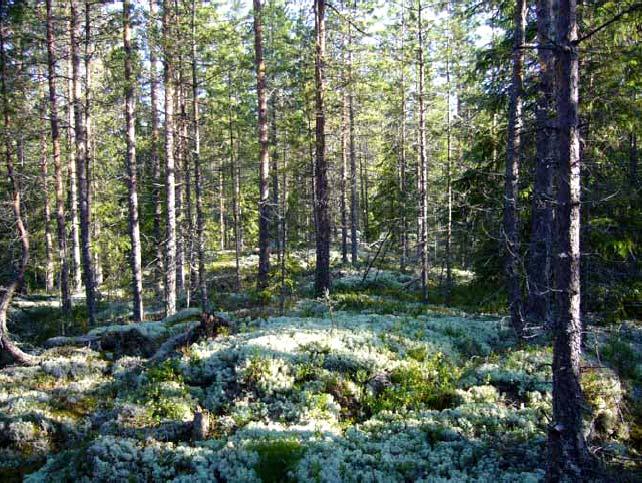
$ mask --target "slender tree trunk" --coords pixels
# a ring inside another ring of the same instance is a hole
[[[83,267],[83,281],[85,285],[86,300],[89,324],[93,326],[95,322],[95,296],[94,269],[91,248],[90,223],[90,211],[88,195],[89,189],[87,174],[87,162],[85,120],[83,115],[80,76],[80,64],[79,45],[81,34],[81,26],[79,21],[78,0],[71,0],[71,22],[72,76],[75,130],[76,142],[76,173],[78,181],[82,263]]]
[[[276,95],[273,95],[271,106],[271,139],[270,143],[273,153],[270,157],[270,161],[271,165],[270,169],[271,181],[271,206],[269,211],[270,215],[270,226],[275,248],[277,252],[278,263],[280,263],[281,249],[280,224],[279,183],[278,154],[277,112],[276,105]]]
[[[47,292],[53,292],[54,288],[54,272],[53,249],[53,242],[51,230],[51,213],[49,199],[49,184],[48,161],[48,156],[45,130],[43,129],[40,134],[40,172],[42,181],[44,226],[45,242],[45,286]],[[43,116],[44,114],[44,104],[43,106]]]
[[[176,193],[174,147],[174,79],[173,50],[172,46],[174,42],[172,24],[173,20],[171,0],[163,0],[163,15],[162,19],[163,37],[163,49],[165,100],[165,169],[166,207],[166,227],[167,231],[166,240],[165,281],[165,311],[167,316],[176,313],[176,298],[177,294],[176,277],[176,258],[177,254],[176,241],[177,237],[176,218]]]
[[[420,247],[422,296],[425,303],[428,299],[428,248],[427,231],[428,213],[427,180],[428,170],[426,152],[425,102],[425,94],[424,89],[425,77],[422,12],[423,8],[421,0],[418,3],[417,25],[418,33],[418,79],[419,107],[419,136],[420,206]]]
[[[221,251],[225,250],[226,246],[226,231],[225,208],[225,202],[224,179],[223,172],[224,174],[224,166],[223,159],[221,158],[218,175],[219,203],[219,218],[220,240],[220,249]]]
[[[353,67],[352,38],[351,27],[349,26],[348,42],[350,46],[348,50],[348,97],[349,119],[349,138],[350,160],[350,180],[351,186],[350,211],[351,233],[351,264],[356,267],[358,263],[358,253],[359,241],[358,237],[359,215],[358,182],[357,164],[356,157],[355,124],[354,94],[353,89]]]
[[[69,197],[68,201],[71,218],[72,265],[74,286],[73,289],[75,293],[79,293],[82,289],[82,267],[81,260],[79,219],[78,208],[78,185],[76,169],[76,136],[74,123],[73,82],[73,61],[71,53],[71,41],[68,58],[67,71],[67,97],[68,101],[67,108],[67,118],[68,130],[67,129],[68,157]],[[69,32],[73,28],[70,20],[69,25]]]
[[[452,153],[452,132],[451,109],[451,73],[450,44],[447,48],[446,73],[447,89],[447,163],[446,167],[447,171],[446,176],[447,188],[447,215],[446,238],[446,296],[445,298],[447,306],[450,302],[450,297],[452,289],[452,210],[453,204],[452,181],[453,172]]]
[[[134,90],[135,80],[132,74],[132,55],[130,13],[131,6],[128,0],[123,0],[123,43],[125,55],[124,67],[125,79],[125,108],[126,130],[126,162],[129,196],[128,200],[129,210],[129,227],[131,246],[130,259],[132,274],[133,315],[134,321],[142,321],[144,317],[142,291],[142,265],[138,205],[136,148],[135,117],[135,101]]]
[[[358,160],[360,175],[360,184],[362,192],[361,194],[363,213],[362,212],[364,233],[363,237],[366,243],[368,243],[370,235],[369,218],[369,182],[367,166],[367,161],[368,157],[367,146],[365,151],[363,151],[363,146],[361,146],[362,151],[361,152]]]
[[[629,138],[630,154],[629,152],[630,162],[630,183],[633,188],[637,188],[638,184],[638,172],[639,156],[637,135],[635,132],[631,132]]]
[[[176,269],[177,293],[180,298],[185,294],[185,212],[184,202],[185,182],[184,157],[184,112],[183,69],[182,54],[178,53],[178,75],[175,81],[176,102],[175,111],[177,114],[174,118],[174,123],[176,135],[175,152],[175,202],[176,224]],[[177,10],[176,15],[180,14]]]
[[[315,92],[316,96],[316,154],[315,163],[316,193],[317,202],[315,208],[317,215],[316,256],[315,289],[317,295],[321,297],[330,287],[330,267],[329,263],[330,237],[330,221],[328,211],[328,182],[327,175],[328,167],[326,158],[325,125],[325,109],[324,105],[325,87],[325,47],[326,43],[325,34],[325,0],[315,0],[315,24],[316,42],[315,75],[316,87]]]
[[[65,221],[64,193],[61,157],[60,138],[56,84],[56,51],[54,17],[53,13],[52,0],[46,0],[47,16],[47,43],[48,65],[49,109],[51,132],[52,153],[55,177],[56,209],[58,256],[60,260],[60,278],[61,306],[64,314],[68,314],[71,310],[71,298],[69,286],[69,268],[67,256],[67,245]]]
[[[200,142],[200,120],[198,90],[198,72],[196,44],[196,1],[192,0],[191,36],[192,72],[192,97],[193,151],[195,186],[196,220],[197,238],[198,274],[198,280],[201,309],[206,310],[208,306],[207,279],[206,279],[205,256],[204,220],[202,190],[202,176]]]
[[[554,38],[553,17],[553,0],[537,0],[537,34],[538,44],[543,47],[538,49],[539,67],[539,87],[537,113],[536,162],[532,207],[531,237],[527,267],[528,295],[526,306],[526,318],[534,322],[541,323],[550,319],[550,282],[550,260],[553,218],[552,202],[553,190],[553,169],[555,153],[555,140],[556,132],[553,126],[554,108],[554,54],[548,46]]]
[[[553,326],[553,420],[549,426],[548,443],[548,467],[547,480],[552,481],[582,481],[588,458],[588,453],[582,429],[583,400],[580,382],[581,332],[580,307],[580,155],[578,102],[579,94],[579,67],[577,39],[577,6],[575,0],[560,0],[557,18],[556,62],[557,95],[556,104],[558,117],[557,126],[559,184],[558,188],[556,221],[557,233],[555,272],[557,307],[557,319]]]
[[[156,250],[156,282],[158,295],[163,293],[164,263],[162,224],[163,213],[161,195],[163,180],[159,152],[159,137],[158,90],[157,61],[157,41],[156,32],[157,0],[150,0],[149,5],[150,13],[148,35],[150,67],[150,91],[151,113],[151,128],[150,151],[152,174],[152,200],[154,209],[153,228],[153,234]]]
[[[5,52],[5,30],[4,19],[8,16],[5,12],[6,0],[0,0],[0,62],[1,66],[0,79],[0,94],[2,102],[2,139],[5,149],[4,155],[11,195],[11,204],[21,245],[21,257],[18,263],[16,275],[0,293],[0,353],[7,352],[15,362],[27,365],[33,364],[38,360],[30,355],[25,353],[11,341],[7,327],[7,313],[15,292],[23,283],[26,269],[29,259],[29,237],[21,213],[21,198],[20,187],[14,170],[12,138],[11,133],[11,109],[8,97],[7,78],[8,73],[7,64],[7,58]]]
[[[286,293],[286,270],[288,227],[287,223],[288,191],[288,185],[287,170],[288,166],[287,159],[287,132],[284,137],[285,141],[283,145],[282,182],[281,211],[280,219],[281,241],[281,245],[282,251],[280,261],[281,280],[280,297],[280,314],[284,313]]]
[[[84,55],[84,67],[85,71],[84,82],[84,112],[85,134],[86,173],[87,181],[87,202],[89,209],[91,224],[90,228],[91,232],[90,237],[98,243],[101,230],[101,222],[100,218],[94,216],[94,210],[95,204],[93,199],[97,191],[96,186],[97,182],[94,172],[94,142],[91,113],[92,109],[92,57],[91,8],[92,2],[85,0],[84,7],[85,16]],[[97,289],[103,284],[103,274],[101,258],[99,250],[95,250],[92,255],[93,256],[94,276],[94,285]]]
[[[524,50],[522,46],[524,42],[527,9],[525,0],[516,0],[514,23],[514,40],[512,62],[512,76],[509,109],[507,154],[505,178],[503,233],[507,290],[511,324],[516,333],[521,336],[523,331],[523,321],[520,276],[519,270],[520,264],[519,221],[517,207],[519,184],[519,173],[522,155],[521,134],[523,123],[522,115]]]
[[[270,239],[269,172],[270,165],[268,125],[268,111],[266,87],[266,70],[263,55],[262,37],[263,33],[261,6],[261,0],[253,0],[255,44],[255,61],[257,81],[258,109],[259,164],[259,256],[257,282],[257,288],[262,289],[267,287],[270,267]]]
[[[347,176],[348,162],[349,140],[348,135],[349,125],[348,118],[349,114],[348,103],[348,96],[344,93],[342,97],[341,140],[341,160],[340,183],[340,205],[341,227],[341,240],[342,264],[348,265],[348,229],[347,192]]]
[[[228,77],[229,122],[230,163],[232,172],[233,184],[233,197],[232,201],[233,209],[233,215],[235,246],[235,277],[236,289],[240,290],[241,286],[240,263],[240,258],[242,247],[241,235],[240,188],[240,169],[235,152],[235,143],[233,126],[232,85],[231,76]]]
[[[408,222],[406,214],[407,193],[406,166],[406,104],[405,81],[405,41],[406,29],[405,2],[402,2],[401,33],[400,91],[401,95],[401,127],[401,135],[399,153],[399,184],[401,207],[400,206],[401,218],[401,231],[400,236],[401,246],[400,269],[401,273],[405,271],[408,258]]]
[[[181,144],[183,165],[182,163],[184,186],[184,198],[185,212],[182,226],[183,242],[185,246],[185,265],[187,269],[185,287],[186,306],[190,307],[192,289],[194,286],[194,281],[195,273],[193,269],[194,263],[194,238],[192,234],[194,231],[194,217],[191,172],[191,157],[189,152],[191,144],[189,137],[189,123],[186,104],[187,100],[186,83],[182,70],[180,76],[181,100]]]

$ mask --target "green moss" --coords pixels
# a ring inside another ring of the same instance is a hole
[[[248,449],[258,452],[259,460],[254,469],[264,483],[270,483],[296,481],[289,473],[295,470],[298,463],[302,457],[304,452],[304,448],[298,441],[286,440],[274,440],[270,441],[259,442],[249,445]]]
[[[602,349],[602,355],[618,372],[622,376],[629,379],[635,379],[641,377],[642,375],[638,374],[637,366],[642,362],[642,354],[638,353],[628,341],[618,334],[610,337]]]
[[[369,413],[377,413],[385,410],[392,411],[412,410],[424,408],[441,410],[453,406],[457,398],[455,392],[455,385],[460,375],[460,371],[446,360],[442,354],[438,353],[423,363],[416,362],[394,369],[390,374],[390,384],[377,394],[366,394],[364,398],[364,404]]]

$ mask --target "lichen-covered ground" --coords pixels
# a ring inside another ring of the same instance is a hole
[[[228,310],[224,315],[236,323],[232,331],[215,339],[200,340],[159,365],[147,365],[144,357],[92,351],[85,348],[60,347],[42,352],[42,362],[34,367],[10,367],[0,370],[0,480],[53,481],[353,481],[357,482],[420,481],[539,481],[544,477],[546,430],[551,410],[551,352],[546,341],[518,348],[501,317],[471,316],[451,310],[425,307],[408,297],[408,277],[392,272],[377,273],[362,283],[359,275],[347,272],[335,282],[336,294],[325,300],[302,298],[289,305],[283,317],[274,310]],[[583,385],[587,397],[586,428],[593,452],[606,463],[617,465],[619,479],[635,481],[641,435],[636,422],[636,397],[642,373],[638,350],[639,332],[633,329],[613,334],[596,330],[588,335]],[[159,342],[195,323],[198,312],[192,309],[171,318],[136,326],[136,330]],[[195,412],[204,413],[211,423],[206,439],[194,440],[191,428]],[[133,325],[94,329],[94,333],[132,330]],[[229,295],[226,304],[233,300],[243,306],[244,296]]]

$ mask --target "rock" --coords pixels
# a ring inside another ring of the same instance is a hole
[[[198,441],[206,439],[209,432],[209,418],[208,414],[201,411],[195,411],[194,418],[192,424],[192,438],[194,441]]]

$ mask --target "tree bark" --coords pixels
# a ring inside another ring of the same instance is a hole
[[[71,310],[71,298],[69,286],[69,267],[67,255],[67,236],[65,222],[64,190],[61,157],[60,138],[56,84],[56,51],[54,17],[53,13],[52,0],[46,0],[47,18],[47,47],[49,102],[49,111],[51,132],[52,154],[54,167],[56,203],[57,238],[58,254],[60,261],[60,278],[61,306],[64,314],[68,314]]]
[[[522,154],[521,135],[523,124],[522,114],[523,90],[524,51],[522,47],[525,35],[527,9],[525,0],[516,0],[514,23],[514,41],[512,59],[512,75],[509,106],[507,154],[505,177],[503,227],[503,237],[505,256],[505,265],[508,301],[512,327],[520,337],[523,332],[523,320],[520,275],[519,270],[520,262],[519,223],[517,207],[519,184],[519,174]]]
[[[539,67],[539,86],[537,110],[536,160],[532,205],[531,237],[527,267],[528,288],[525,318],[534,322],[540,323],[550,320],[550,302],[551,296],[550,263],[553,217],[552,203],[553,189],[553,168],[555,153],[554,149],[556,132],[553,126],[554,110],[554,54],[548,46],[554,38],[555,30],[553,24],[553,0],[537,0],[537,34]]]
[[[177,63],[177,75],[175,81],[175,99],[176,103],[175,108],[174,127],[176,135],[175,150],[175,192],[176,234],[176,272],[177,294],[179,298],[185,294],[186,285],[185,280],[185,223],[186,219],[185,215],[184,196],[186,183],[185,174],[185,157],[184,148],[185,134],[184,130],[185,124],[185,104],[183,84],[183,66],[182,55],[179,47]],[[175,20],[180,14],[178,10],[178,4],[175,2],[176,9]],[[175,37],[174,42],[178,42]]]
[[[555,274],[557,301],[557,318],[553,326],[553,419],[549,427],[548,442],[548,465],[547,480],[552,481],[582,481],[588,460],[588,453],[582,429],[582,412],[583,400],[580,382],[581,333],[580,306],[580,153],[578,103],[579,93],[579,76],[577,10],[576,0],[560,0],[557,18],[556,63],[557,94],[556,101],[557,114],[558,175],[559,180],[556,215],[556,249]]]
[[[401,111],[401,116],[399,156],[399,184],[401,207],[400,206],[401,218],[401,229],[400,238],[401,246],[400,269],[401,273],[405,271],[408,258],[408,222],[406,214],[407,192],[406,157],[406,104],[405,81],[405,43],[406,27],[405,2],[402,2],[401,25],[401,42],[400,83],[401,103],[400,107]]]
[[[420,211],[420,243],[421,277],[422,295],[424,302],[428,302],[428,247],[427,232],[428,210],[427,183],[428,169],[426,153],[425,101],[425,94],[424,90],[425,78],[424,55],[423,41],[422,2],[418,0],[417,24],[418,36],[418,80],[419,136],[419,167],[420,175],[419,179]]]
[[[172,46],[175,39],[171,38],[173,34],[172,23],[172,6],[170,0],[163,0],[163,14],[162,18],[163,38],[163,49],[165,100],[165,181],[167,210],[166,215],[166,225],[167,233],[166,237],[165,290],[165,311],[167,316],[174,314],[176,310],[176,242],[177,236],[175,203],[176,205],[176,193],[174,147],[174,78],[173,51]]]
[[[325,0],[315,0],[315,31],[316,37],[315,76],[316,132],[316,155],[315,159],[316,197],[315,211],[317,216],[316,251],[315,290],[317,295],[320,296],[330,289],[330,268],[329,264],[330,236],[330,222],[328,210],[328,184],[327,175],[328,167],[325,155],[326,148],[325,137],[325,109],[324,105],[325,85],[325,49],[326,45],[325,30]]]
[[[69,188],[68,201],[71,218],[72,265],[74,288],[73,286],[74,293],[79,293],[82,289],[82,269],[80,243],[78,191],[75,148],[76,148],[76,138],[74,122],[73,81],[73,61],[71,53],[71,37],[67,66],[67,123],[68,167]],[[71,31],[72,26],[70,19],[69,24],[69,31]]]
[[[152,174],[152,200],[154,209],[153,228],[153,233],[156,249],[156,282],[158,295],[163,293],[164,263],[162,224],[163,213],[162,208],[161,191],[163,182],[159,151],[159,124],[158,101],[157,52],[156,23],[157,7],[157,0],[149,0],[149,26],[148,33],[149,37],[150,81],[151,127],[150,151]]]
[[[141,246],[139,222],[137,180],[136,141],[135,124],[135,103],[134,90],[135,80],[132,74],[132,55],[130,13],[131,5],[128,0],[123,0],[123,43],[125,55],[124,65],[125,83],[125,108],[126,130],[126,165],[128,180],[129,231],[131,245],[130,260],[132,275],[133,317],[135,321],[142,321],[144,317],[142,291],[142,267]]]
[[[46,140],[46,131],[43,129],[40,134],[40,171],[42,183],[43,197],[43,218],[45,241],[45,287],[47,292],[53,292],[54,288],[54,272],[53,249],[53,242],[51,230],[51,213],[49,199],[49,184],[48,161],[48,156]],[[44,104],[42,108],[44,118]]]
[[[348,161],[349,141],[348,132],[349,128],[348,124],[349,110],[347,95],[344,93],[342,97],[341,139],[341,160],[340,183],[340,205],[341,227],[341,243],[342,263],[348,265],[348,231],[347,192],[347,177]]]
[[[0,0],[0,62],[1,66],[0,79],[0,93],[2,100],[3,141],[5,149],[4,155],[11,195],[11,204],[22,251],[15,276],[0,294],[0,352],[6,352],[16,363],[28,365],[36,362],[37,358],[25,353],[11,341],[7,327],[7,313],[15,292],[23,283],[26,269],[29,259],[29,237],[21,213],[21,196],[19,184],[15,174],[13,160],[13,150],[11,132],[11,121],[10,102],[8,98],[7,78],[8,74],[7,61],[5,50],[5,30],[4,19],[8,16],[5,12],[6,0]]]
[[[350,211],[351,233],[351,264],[356,267],[358,263],[358,253],[359,241],[358,236],[359,214],[358,183],[358,178],[356,157],[355,124],[354,94],[353,89],[353,65],[352,42],[352,35],[351,26],[349,26],[348,42],[350,46],[348,50],[348,98],[349,120],[349,138],[350,160],[350,182],[351,186]]]
[[[204,220],[202,190],[202,176],[200,142],[200,120],[198,90],[198,73],[196,43],[196,1],[192,0],[191,36],[192,72],[192,97],[193,151],[195,186],[196,219],[197,235],[198,280],[201,308],[206,311],[208,307],[207,279],[206,279],[205,256]]]
[[[230,160],[230,167],[232,171],[233,185],[232,195],[233,225],[235,244],[235,279],[236,289],[240,290],[241,286],[240,263],[240,257],[242,248],[241,231],[240,192],[240,168],[235,152],[235,143],[233,125],[233,118],[232,113],[233,109],[232,100],[232,84],[231,75],[228,75],[229,126]]]
[[[446,245],[445,249],[446,253],[446,294],[445,298],[447,306],[450,302],[450,298],[452,287],[452,211],[453,203],[452,180],[453,175],[452,150],[452,139],[451,100],[451,62],[450,53],[451,55],[450,44],[447,48],[446,73],[447,89],[447,168],[446,178],[447,184],[446,188],[447,192],[447,215],[446,238]]]
[[[94,326],[95,320],[95,296],[94,269],[91,248],[89,195],[89,188],[87,174],[87,162],[85,120],[83,115],[81,89],[79,44],[81,35],[81,26],[79,21],[78,0],[71,0],[71,41],[72,75],[75,135],[76,139],[76,172],[78,183],[81,245],[81,250],[83,269],[83,281],[85,285],[86,302],[89,324]]]
[[[262,38],[263,33],[261,0],[253,0],[254,27],[255,41],[255,62],[257,81],[258,111],[259,164],[259,256],[257,280],[257,289],[263,289],[267,287],[270,267],[270,217],[269,194],[269,174],[270,168],[267,97],[266,88],[266,69],[263,54]]]
[[[86,0],[84,3],[85,19],[84,52],[84,67],[85,71],[84,82],[85,89],[84,94],[85,101],[84,107],[86,171],[87,183],[87,203],[89,211],[90,224],[90,236],[97,245],[101,231],[101,221],[99,217],[94,217],[93,207],[95,206],[93,199],[97,191],[96,186],[97,182],[94,173],[94,148],[93,127],[91,114],[92,108],[92,56],[91,11],[92,2]],[[94,275],[94,285],[96,289],[102,285],[103,281],[103,272],[101,258],[99,250],[95,250],[92,255],[93,257]]]

